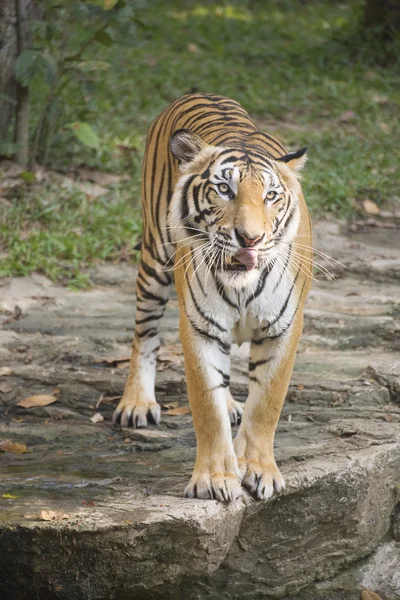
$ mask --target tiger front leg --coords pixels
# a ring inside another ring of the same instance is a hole
[[[231,501],[240,497],[241,491],[237,461],[233,447],[229,415],[227,409],[230,360],[230,341],[212,336],[190,321],[186,313],[182,313],[180,329],[185,361],[185,367],[189,399],[197,441],[197,456],[191,480],[185,490],[185,496],[190,498],[215,499],[219,501]]]
[[[253,339],[251,345],[249,367],[249,393],[241,423],[234,445],[243,484],[257,500],[265,500],[271,497],[274,491],[279,492],[285,488],[285,482],[275,461],[274,452],[274,439],[275,433],[289,384],[294,364],[298,342],[302,327],[302,317],[299,316],[288,331],[278,338],[273,340],[258,338]]]
[[[123,396],[114,412],[113,419],[114,424],[120,422],[122,426],[147,427],[149,415],[155,424],[159,425],[161,418],[161,409],[155,398],[155,381],[157,353],[160,345],[158,332],[160,319],[163,315],[168,299],[169,291],[172,280],[171,274],[162,269],[162,264],[156,261],[144,247],[142,253],[136,285],[136,294],[137,300],[135,333],[128,375]]]

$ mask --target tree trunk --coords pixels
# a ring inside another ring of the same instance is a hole
[[[0,140],[6,141],[8,136],[10,124],[14,113],[15,105],[15,63],[17,54],[16,27],[16,19],[15,0],[0,0]]]
[[[24,86],[17,82],[16,85],[16,98],[17,104],[16,108],[15,131],[14,141],[18,146],[16,154],[16,160],[22,167],[26,168],[28,163],[29,153],[29,88]],[[29,10],[30,0],[15,0],[17,20],[17,45],[18,55],[25,50],[30,48],[32,44],[32,39],[30,27]]]
[[[400,4],[399,0],[367,0],[365,10],[366,26],[369,28],[380,27],[386,35],[391,35],[395,31],[400,31]]]

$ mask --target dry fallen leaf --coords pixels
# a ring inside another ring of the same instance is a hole
[[[124,369],[129,367],[130,361],[124,361],[122,362],[118,362],[117,365],[117,369]]]
[[[96,506],[95,502],[92,500],[83,500],[82,503],[83,506],[92,507]]]
[[[376,593],[370,590],[366,589],[362,592],[361,596],[361,600],[382,600],[382,598]]]
[[[90,419],[93,422],[91,423],[96,423],[104,421],[104,416],[99,413],[98,412],[94,414]]]
[[[200,51],[200,47],[197,44],[193,43],[189,43],[187,46],[188,51],[191,53],[197,53]]]
[[[297,386],[297,390],[302,391],[304,390],[304,384],[300,383],[302,384],[298,384]]]
[[[166,409],[170,409],[177,408],[179,406],[179,402],[177,401],[173,401],[175,402],[166,403],[168,404],[163,404],[163,408]]]
[[[26,356],[24,360],[24,364],[30,364],[32,361],[33,360],[33,356],[32,352],[29,351]]]
[[[43,407],[53,403],[57,401],[57,398],[51,395],[36,395],[25,398],[16,405],[25,408],[39,407]]]
[[[189,406],[182,406],[168,410],[166,414],[169,415],[175,416],[179,416],[183,415],[190,414],[191,411]]]
[[[80,179],[85,180],[89,180],[101,186],[107,186],[117,184],[129,178],[128,176],[124,175],[125,176],[88,169],[82,168],[78,172]]]
[[[369,199],[366,199],[362,201],[362,206],[364,210],[367,214],[376,215],[380,213],[380,209],[376,203]]]
[[[12,387],[7,383],[6,382],[2,382],[1,384],[0,382],[0,392],[6,394],[12,391]]]
[[[29,451],[26,446],[25,444],[21,444],[15,443],[9,440],[5,440],[5,441],[0,442],[0,451],[14,453],[25,453]]]
[[[61,392],[60,388],[57,388],[57,387],[53,389],[52,394],[52,395],[57,396],[61,394]]]
[[[39,515],[40,520],[51,521],[56,521],[70,518],[70,516],[61,511],[42,510]]]
[[[11,368],[7,367],[0,367],[0,377],[5,376],[10,376],[13,372],[13,370]]]
[[[96,359],[95,362],[97,364],[102,363],[106,363],[111,365],[114,363],[116,363],[130,361],[131,356],[129,355],[124,355],[124,356],[108,358],[104,358]]]

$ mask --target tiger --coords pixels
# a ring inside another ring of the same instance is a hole
[[[311,221],[300,183],[300,176],[307,157],[307,147],[289,153],[278,139],[259,130],[249,115],[237,101],[217,95],[195,93],[178,98],[153,122],[147,136],[142,172],[143,240],[136,284],[136,323],[128,376],[123,395],[113,415],[113,421],[123,426],[146,427],[150,417],[155,424],[160,424],[161,411],[155,397],[156,360],[159,347],[159,324],[165,310],[174,274],[180,314],[180,339],[182,344],[188,395],[195,433],[197,450],[193,473],[184,493],[187,498],[212,499],[222,502],[234,501],[241,497],[243,485],[256,500],[265,500],[284,489],[285,483],[274,457],[274,437],[291,376],[303,323],[304,304],[310,288],[312,276]],[[234,400],[230,391],[230,356],[232,343],[250,342],[248,395],[245,404]],[[231,424],[239,424],[236,437],[232,439]]]

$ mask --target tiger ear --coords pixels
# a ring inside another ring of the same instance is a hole
[[[207,144],[196,134],[188,129],[179,129],[171,136],[169,144],[173,156],[177,159],[180,166],[184,166],[194,160],[200,151],[206,148]]]
[[[291,152],[277,159],[277,161],[284,162],[296,173],[302,170],[307,160],[307,146],[297,151]]]

